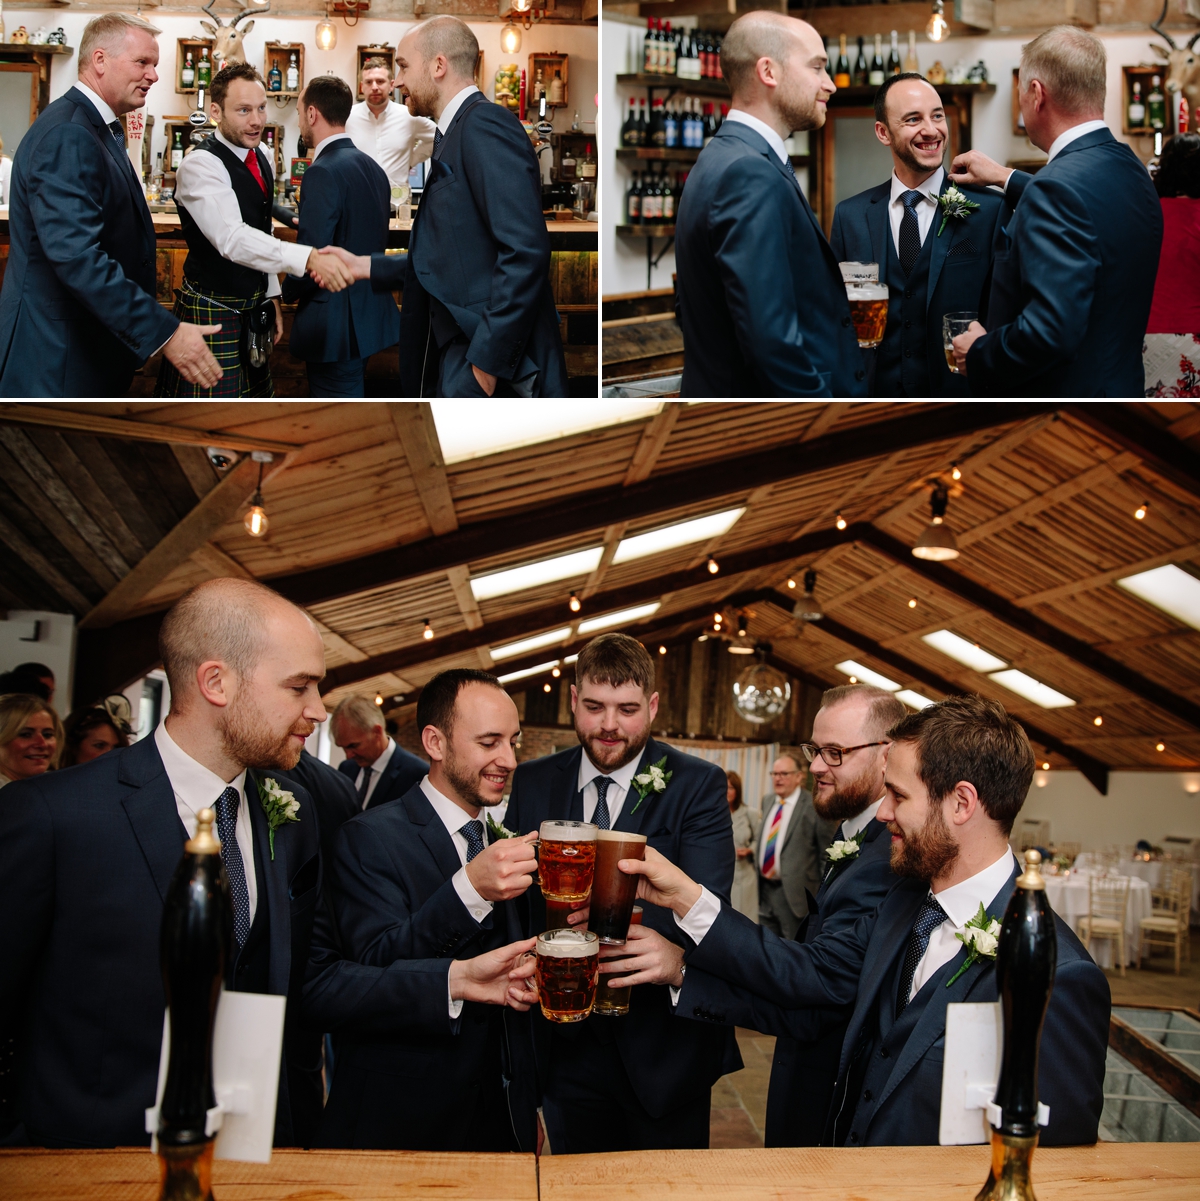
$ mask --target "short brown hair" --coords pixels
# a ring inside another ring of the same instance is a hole
[[[972,693],[948,699],[906,716],[887,732],[894,742],[916,742],[918,754],[917,773],[935,803],[946,797],[961,780],[973,784],[986,814],[1008,835],[1025,800],[1032,782],[1035,764],[1033,751],[1023,727],[997,702]]]
[[[51,769],[57,766],[62,752],[64,737],[63,724],[53,707],[44,698],[24,693],[11,693],[0,697],[0,746],[6,746],[11,743],[30,720],[37,715],[44,712],[50,716],[57,741],[55,753],[50,762]]]
[[[575,663],[575,677],[577,686],[586,678],[595,683],[618,687],[631,683],[639,685],[648,697],[654,690],[655,674],[653,659],[642,644],[629,635],[614,632],[600,635],[586,645]]]
[[[1052,100],[1066,113],[1103,112],[1106,94],[1106,52],[1100,39],[1085,30],[1069,25],[1058,25],[1042,33],[1022,48],[1019,76],[1021,90],[1027,89],[1032,79],[1037,78],[1042,82]]]
[[[868,701],[869,706],[863,734],[872,740],[883,740],[891,728],[904,719],[908,711],[894,694],[873,685],[861,684],[848,684],[836,686],[825,691],[822,696],[820,710],[861,698]]]
[[[244,62],[233,62],[222,68],[211,80],[210,93],[210,100],[222,108],[230,85],[235,80],[242,79],[258,83],[266,88],[262,77],[254,67]]]
[[[93,708],[73,711],[64,724],[65,741],[61,757],[64,766],[76,765],[79,749],[87,734],[104,726],[110,727],[116,736],[116,748],[124,748],[130,746],[128,736],[117,727],[111,715],[103,708]]]
[[[362,75],[371,70],[382,69],[389,72],[390,76],[392,72],[392,68],[384,57],[376,55],[365,60],[362,66]]]
[[[313,78],[307,85],[299,103],[304,107],[314,106],[327,123],[335,127],[344,127],[353,106],[353,97],[350,87],[340,77],[325,75]]]
[[[433,726],[449,739],[453,727],[458,694],[466,685],[478,683],[504,690],[495,674],[477,669],[451,669],[434,676],[423,688],[417,701],[417,733],[419,738],[426,727]]]

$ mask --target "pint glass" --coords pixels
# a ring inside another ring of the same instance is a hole
[[[631,986],[613,988],[606,981],[612,977],[601,974],[597,989],[597,995],[594,1010],[596,1014],[608,1016],[624,1016],[629,1013]],[[635,905],[632,912],[630,925],[642,923],[643,906]],[[620,960],[608,960],[609,964]]]
[[[854,262],[840,262],[839,267],[847,292],[851,314],[860,348],[872,349],[878,346],[883,338],[887,320],[889,291],[886,285],[879,282],[879,269],[877,263]]]
[[[590,823],[562,820],[548,820],[541,823],[538,847],[538,875],[543,896],[556,901],[565,902],[586,900],[591,892],[595,859],[595,841],[598,827]]]
[[[943,328],[943,341],[945,357],[950,371],[955,374],[961,374],[957,366],[953,346],[953,339],[968,330],[971,323],[978,320],[978,312],[957,312],[944,315],[942,324]]]
[[[588,928],[599,936],[600,942],[609,945],[624,945],[636,896],[638,876],[624,874],[617,865],[621,859],[645,859],[645,835],[613,830],[600,830],[597,835],[595,869],[591,898]]]
[[[599,942],[594,932],[578,929],[554,929],[539,935],[536,942],[536,978],[541,1011],[548,1020],[559,1023],[569,1023],[583,1020],[592,1012],[597,987]]]

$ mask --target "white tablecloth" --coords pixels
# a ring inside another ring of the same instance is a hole
[[[1137,860],[1121,859],[1113,869],[1116,874],[1133,876],[1146,881],[1152,889],[1162,887],[1164,876],[1169,876],[1169,869],[1179,868],[1192,871],[1192,890],[1191,909],[1194,916],[1200,911],[1200,864],[1193,864],[1180,860]],[[1083,852],[1075,859],[1075,868],[1087,871],[1102,867],[1101,857],[1095,852]]]
[[[1068,876],[1046,876],[1047,897],[1052,908],[1078,933],[1080,919],[1087,915],[1089,907],[1089,873],[1073,870]],[[1151,915],[1152,909],[1150,885],[1144,880],[1131,876],[1125,924],[1125,944],[1126,962],[1132,964],[1136,961],[1139,925],[1142,919]],[[1090,953],[1101,968],[1113,967],[1113,941],[1096,939]]]

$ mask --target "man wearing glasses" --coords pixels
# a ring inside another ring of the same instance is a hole
[[[837,822],[820,819],[814,807],[812,795],[802,787],[803,773],[799,760],[789,753],[775,759],[772,769],[774,797],[764,800],[764,820],[761,828],[756,860],[759,873],[760,925],[787,939],[795,938],[803,920],[810,912],[810,897],[816,897],[826,860],[825,853],[833,838]]]

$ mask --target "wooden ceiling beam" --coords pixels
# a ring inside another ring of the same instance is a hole
[[[459,528],[431,406],[426,402],[389,402],[387,407],[410,469],[415,487],[432,533],[436,536],[448,534]]]

